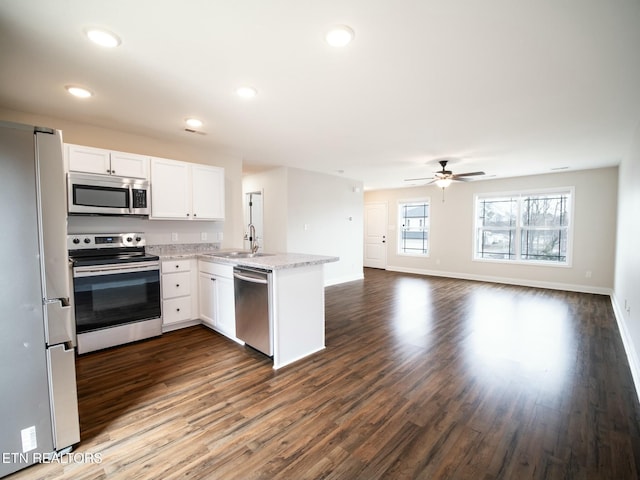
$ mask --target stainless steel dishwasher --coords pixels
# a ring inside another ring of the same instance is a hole
[[[236,327],[236,336],[248,345],[269,356],[273,356],[273,338],[270,319],[270,308],[271,272],[245,267],[234,267],[234,284]]]

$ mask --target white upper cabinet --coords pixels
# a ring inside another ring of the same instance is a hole
[[[193,214],[195,219],[201,218],[212,219],[220,219],[224,218],[224,168],[193,164],[191,165],[192,176],[192,194]]]
[[[111,174],[119,176],[149,179],[149,169],[150,157],[140,155],[121,152],[111,152]]]
[[[166,159],[152,158],[151,163],[151,218],[190,218],[191,213],[189,181],[189,171],[188,164],[181,162]]]
[[[149,164],[150,158],[146,156],[77,145],[66,144],[66,152],[70,171],[88,173],[147,179],[149,178]]]
[[[150,219],[224,220],[224,172],[223,168],[158,158],[151,158],[151,194],[152,198]]]

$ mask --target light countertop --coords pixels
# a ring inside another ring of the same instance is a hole
[[[339,257],[292,253],[283,253],[247,258],[230,258],[215,256],[221,252],[200,254],[198,258],[210,260],[216,263],[244,266],[270,270],[275,270],[308,266],[317,265],[339,261]]]
[[[147,253],[158,255],[161,261],[167,260],[190,259],[201,259],[221,264],[245,266],[269,270],[275,270],[325,264],[339,261],[339,257],[296,253],[279,253],[247,258],[227,258],[219,255],[229,251],[217,249],[217,245],[210,244],[176,245],[147,246]]]

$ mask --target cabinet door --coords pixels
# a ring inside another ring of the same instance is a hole
[[[192,164],[192,185],[193,215],[194,219],[208,220],[217,219],[224,219],[224,169],[219,167],[215,167],[203,165]]]
[[[216,280],[214,276],[200,271],[199,276],[199,313],[200,319],[212,327],[216,326],[216,312],[217,308],[216,301]]]
[[[217,328],[229,336],[234,338],[236,335],[235,322],[235,308],[234,283],[231,278],[221,277],[215,277],[217,286],[217,314]]]
[[[149,178],[149,157],[145,156],[121,152],[111,152],[111,175],[147,179]]]
[[[151,218],[160,218],[191,219],[191,214],[190,194],[189,181],[189,167],[186,163],[166,159],[152,158],[151,163]]]
[[[111,173],[110,160],[110,151],[91,147],[68,144],[67,149],[69,168],[70,171],[108,175]]]

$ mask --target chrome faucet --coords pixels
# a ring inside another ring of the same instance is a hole
[[[249,235],[250,247],[251,253],[255,253],[258,251],[259,247],[256,236],[256,232],[255,227],[253,224],[249,224]]]

